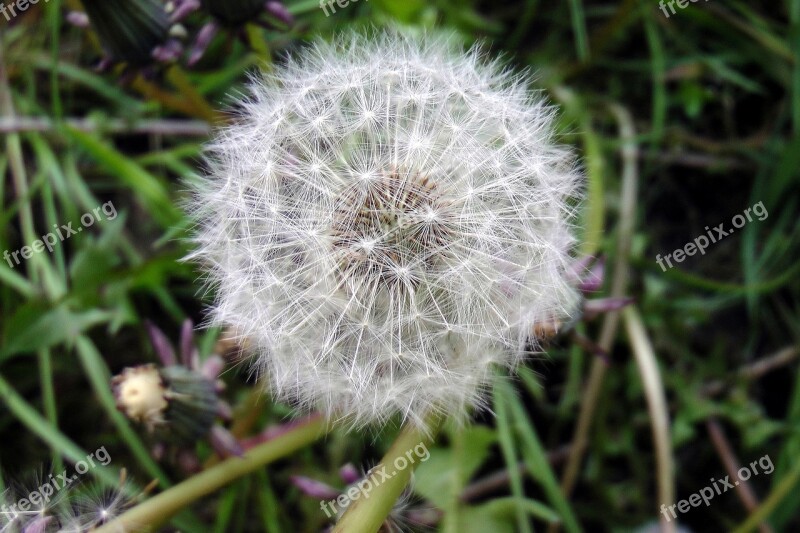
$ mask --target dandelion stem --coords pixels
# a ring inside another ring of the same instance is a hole
[[[337,524],[333,533],[376,533],[386,520],[397,500],[405,489],[418,462],[409,460],[409,453],[420,444],[427,446],[432,443],[439,424],[438,420],[426,428],[421,428],[415,424],[406,425],[380,462],[373,470],[391,475],[388,479],[384,479],[370,490],[368,497],[354,499]],[[399,468],[403,464],[407,464],[407,468]]]
[[[250,473],[311,443],[323,435],[326,426],[324,420],[318,416],[314,416],[296,425],[289,431],[247,451],[243,456],[230,458],[137,505],[110,522],[97,529],[94,533],[109,533],[121,531],[147,532],[156,530],[159,526],[191,503],[241,477]]]

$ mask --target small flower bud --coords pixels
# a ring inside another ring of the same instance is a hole
[[[217,415],[217,404],[218,400],[214,382],[207,379],[198,373],[181,366],[173,366],[161,370],[161,374],[167,386],[166,397],[169,403],[166,413],[166,420],[169,425],[168,435],[173,433],[179,442],[192,442],[206,435],[209,431]]]
[[[183,443],[190,443],[206,435],[217,417],[218,400],[214,382],[206,378],[199,373],[178,365],[157,369],[155,365],[149,364],[127,369],[113,378],[112,385],[118,408],[132,420],[145,424],[150,431],[166,439]]]
[[[168,40],[170,25],[169,17],[161,4],[153,0],[84,0],[83,4],[93,27],[110,56],[117,60],[125,61],[135,65],[144,65],[152,60],[153,51]]]
[[[164,422],[163,414],[168,405],[165,396],[165,386],[157,368],[152,363],[136,367],[124,369],[122,373],[112,379],[112,386],[118,409],[124,413],[130,419],[146,425],[150,429]]]

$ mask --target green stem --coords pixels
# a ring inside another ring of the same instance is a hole
[[[55,397],[51,353],[49,348],[37,349],[37,357],[39,365],[39,374],[43,408],[44,413],[47,420],[54,428],[58,428],[58,418],[57,403]],[[53,471],[61,472],[63,469],[63,463],[61,455],[55,448],[52,452]]]
[[[784,499],[795,489],[796,485],[800,479],[800,461],[794,465],[794,466],[787,474],[773,489],[769,495],[762,503],[739,527],[732,531],[734,533],[748,533],[757,529],[759,525],[765,523],[767,519]]]
[[[50,446],[52,450],[57,450],[62,456],[67,458],[72,464],[86,459],[87,453],[63,434],[21,397],[6,379],[0,374],[0,401],[16,419]],[[95,478],[112,487],[118,485],[119,476],[108,467],[99,466],[89,471]]]
[[[196,500],[213,492],[241,477],[256,471],[260,468],[309,444],[323,435],[326,425],[322,417],[314,416],[300,423],[287,432],[249,450],[241,457],[230,458],[186,480],[130,509],[114,520],[98,528],[94,533],[111,533],[120,531],[139,532],[155,531],[159,525],[165,522],[178,512]]]
[[[100,405],[113,423],[122,439],[148,475],[158,480],[162,488],[167,488],[171,484],[167,476],[159,467],[148,451],[147,447],[131,426],[129,420],[118,410],[109,384],[111,379],[110,373],[101,354],[91,340],[84,335],[79,335],[75,342],[76,352],[86,375],[93,389]]]
[[[381,527],[410,480],[412,474],[417,462],[409,460],[409,453],[420,444],[429,445],[433,443],[434,428],[438,428],[438,421],[428,427],[428,431],[415,425],[407,425],[401,432],[375,469],[377,472],[382,470],[391,476],[372,489],[369,494],[369,498],[354,499],[337,524],[333,533],[376,533]],[[406,464],[406,468],[399,468],[400,464]]]

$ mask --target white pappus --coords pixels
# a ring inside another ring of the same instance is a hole
[[[567,274],[573,240],[571,226],[582,180],[571,151],[553,142],[553,108],[528,88],[530,80],[486,59],[478,47],[466,51],[449,38],[410,35],[392,30],[370,34],[348,33],[329,43],[316,42],[274,71],[255,77],[235,123],[223,128],[209,150],[209,174],[195,189],[190,209],[196,221],[194,258],[202,260],[216,294],[212,322],[231,326],[255,348],[254,367],[276,397],[357,426],[382,424],[394,415],[421,426],[432,412],[463,420],[470,408],[483,406],[495,364],[513,368],[536,344],[532,328],[537,322],[574,315],[580,299]]]

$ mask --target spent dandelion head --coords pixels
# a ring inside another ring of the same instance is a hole
[[[172,0],[167,7],[171,14],[171,20],[179,22],[195,11],[201,8],[211,15],[212,19],[204,25],[198,32],[190,52],[188,62],[191,66],[200,60],[220,29],[226,29],[233,35],[237,35],[244,42],[248,42],[246,27],[249,24],[257,24],[270,29],[275,29],[274,21],[279,25],[290,26],[293,22],[293,17],[284,5],[278,0],[242,0],[235,2],[228,0]]]
[[[213,321],[232,327],[254,347],[255,367],[277,397],[357,426],[384,422],[395,414],[420,425],[433,413],[463,419],[471,406],[482,406],[495,364],[511,368],[536,347],[535,324],[573,315],[579,304],[579,293],[570,281],[571,225],[581,179],[571,152],[553,142],[554,110],[528,87],[529,79],[486,59],[478,47],[465,52],[450,39],[391,31],[374,35],[347,34],[331,43],[319,42],[292,58],[281,68],[252,80],[252,96],[241,103],[241,118],[221,132],[210,150],[210,174],[198,187],[190,207],[197,219],[195,257],[203,260],[216,293]]]
[[[182,47],[177,37],[183,33],[183,28],[174,25],[161,2],[154,0],[86,0],[82,2],[85,12],[70,12],[67,19],[72,23],[81,27],[91,26],[97,34],[106,54],[97,67],[102,70],[117,62],[122,62],[135,69],[143,69],[149,73],[158,62],[172,62],[182,54]]]
[[[216,423],[218,418],[230,419],[231,407],[219,396],[225,386],[219,376],[225,366],[221,356],[213,354],[201,362],[199,352],[194,343],[192,322],[187,319],[182,326],[179,350],[180,361],[165,334],[153,324],[148,322],[147,326],[153,346],[164,366],[160,367],[151,363],[126,368],[111,379],[111,386],[118,408],[130,419],[143,425],[156,440],[155,455],[160,456],[166,450],[166,443],[174,445],[184,464],[192,469],[197,462],[192,449],[199,439],[207,438],[217,452],[224,456],[241,454],[241,450],[237,441],[223,426]]]
[[[143,489],[134,484],[128,479],[127,472],[124,468],[120,472],[118,484],[114,486],[89,485],[78,491],[70,498],[69,505],[63,506],[59,509],[58,518],[58,533],[82,533],[94,530],[99,527],[112,522],[125,511],[147,495],[156,485],[155,480]],[[120,528],[121,533],[125,532]]]

